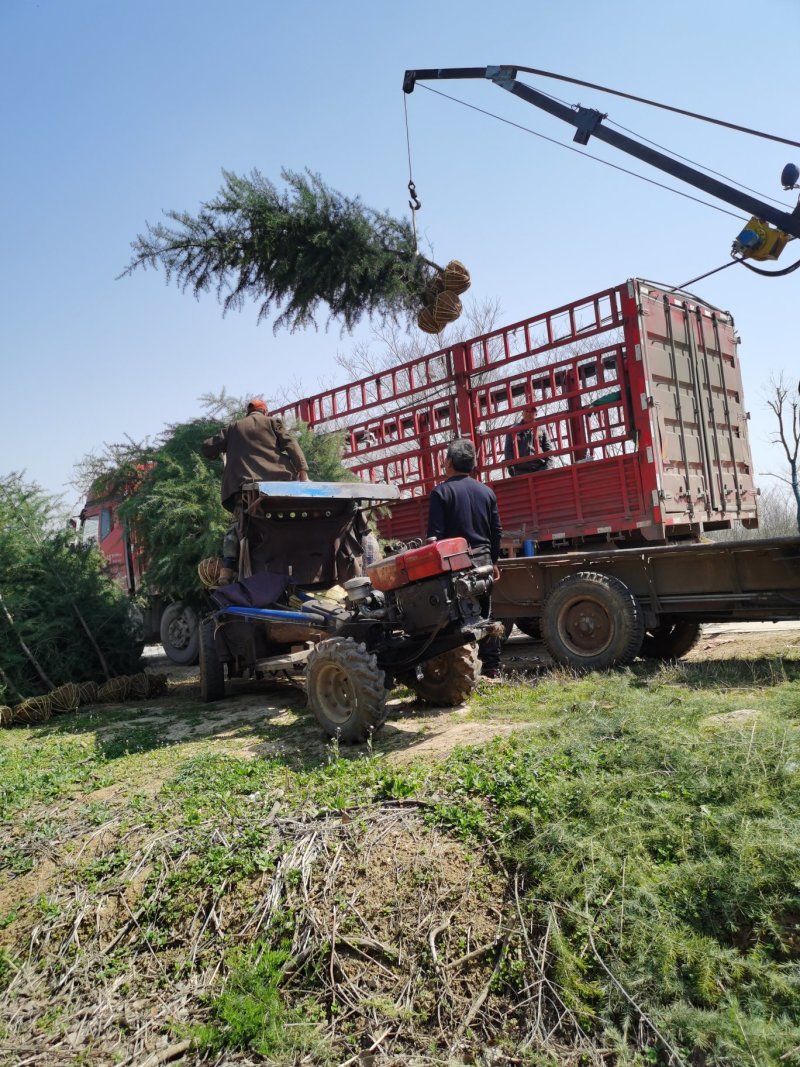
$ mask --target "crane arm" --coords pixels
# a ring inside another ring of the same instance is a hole
[[[412,92],[417,81],[483,78],[575,127],[574,141],[585,146],[593,136],[723,201],[748,213],[756,219],[770,223],[784,234],[800,239],[800,200],[792,212],[783,211],[649,147],[602,124],[607,116],[593,109],[581,107],[568,107],[516,79],[518,68],[510,66],[489,66],[481,68],[434,68],[406,71],[403,86],[405,93]]]

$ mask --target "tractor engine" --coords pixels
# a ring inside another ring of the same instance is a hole
[[[381,620],[413,634],[422,634],[446,629],[452,625],[459,629],[471,627],[481,620],[481,600],[490,594],[492,586],[492,566],[475,567],[465,538],[451,538],[425,544],[374,563],[367,568],[367,577],[350,581],[346,586],[349,598],[363,615]]]

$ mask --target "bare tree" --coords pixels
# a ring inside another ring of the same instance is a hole
[[[772,392],[767,401],[768,406],[774,413],[778,427],[772,438],[773,443],[780,443],[788,464],[788,475],[767,472],[766,476],[771,477],[788,485],[794,497],[796,509],[796,526],[800,533],[800,473],[798,461],[800,454],[800,383],[796,390],[788,385],[782,373],[777,379],[771,377],[770,384]]]
[[[756,540],[765,538],[788,537],[793,536],[797,530],[796,506],[790,490],[784,485],[772,485],[759,493],[758,502],[758,526],[754,528],[744,528],[740,522],[734,522],[730,529],[715,531],[708,536],[715,542],[724,542]]]

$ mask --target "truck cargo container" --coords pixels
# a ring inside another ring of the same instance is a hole
[[[345,463],[364,480],[396,482],[402,497],[378,523],[385,539],[406,544],[426,537],[429,490],[444,477],[445,447],[455,436],[471,437],[478,449],[477,477],[490,484],[498,497],[506,554],[492,600],[495,617],[543,639],[556,661],[585,670],[625,663],[640,654],[661,658],[679,656],[693,647],[704,621],[800,619],[800,539],[700,544],[712,530],[757,526],[757,503],[733,316],[688,293],[637,279],[298,401],[277,411],[289,422],[302,420],[320,432],[343,430],[346,441]],[[544,430],[551,445],[547,467],[530,473],[512,474],[520,459],[507,455],[506,438],[520,429],[520,415],[533,403],[536,413],[522,425],[536,442]]]
[[[633,278],[625,283],[286,406],[275,413],[291,421],[302,420],[318,431],[337,429],[346,431],[345,463],[364,480],[394,482],[404,495],[380,525],[386,539],[404,541],[425,536],[429,491],[443,476],[445,446],[456,436],[471,437],[478,450],[477,475],[496,491],[508,549],[518,555],[527,541],[539,550],[599,543],[670,542],[729,527],[735,522],[756,525],[756,499],[733,317],[691,295]],[[513,476],[505,452],[506,435],[516,432],[521,412],[530,402],[536,405],[535,419],[528,425],[536,439],[544,430],[552,445],[547,469]]]

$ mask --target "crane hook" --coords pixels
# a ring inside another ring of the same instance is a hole
[[[422,205],[417,195],[415,184],[413,180],[408,181],[408,190],[411,198],[409,201],[409,206],[413,212],[419,211]]]

